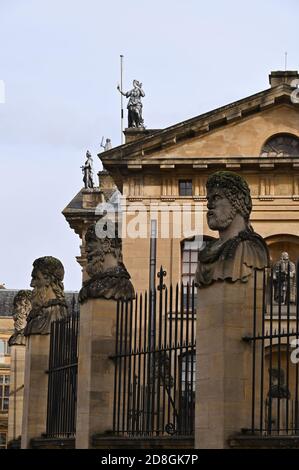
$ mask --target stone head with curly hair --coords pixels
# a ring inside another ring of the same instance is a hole
[[[227,229],[235,220],[238,222],[234,224],[241,230],[249,229],[249,219],[252,208],[252,202],[250,194],[250,190],[246,181],[241,177],[235,173],[228,171],[219,171],[208,177],[207,184],[207,194],[208,206],[207,218],[209,227],[213,230],[219,230],[220,233]]]

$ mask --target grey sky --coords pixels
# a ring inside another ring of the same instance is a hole
[[[298,21],[299,5],[297,0],[232,0],[207,2],[203,0],[129,0],[125,1],[77,0],[0,0],[0,78],[6,83],[6,104],[0,104],[1,211],[0,254],[0,283],[5,282],[8,288],[29,287],[32,261],[38,256],[51,255],[61,258],[66,270],[65,285],[66,289],[80,289],[81,272],[75,258],[79,253],[79,238],[71,231],[60,212],[82,186],[81,166],[87,149],[95,156],[99,150],[102,135],[112,138],[113,147],[120,143],[119,104],[120,98],[116,88],[119,77],[119,55],[124,53],[125,89],[130,89],[133,78],[141,81],[146,95],[143,101],[145,125],[149,128],[162,128],[267,88],[269,70],[284,69],[284,52],[288,50],[288,69],[298,69]],[[96,170],[100,169],[100,162],[94,157]]]

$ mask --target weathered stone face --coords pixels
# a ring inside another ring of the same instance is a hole
[[[32,334],[49,334],[51,322],[64,317],[67,315],[67,307],[64,295],[64,288],[63,284],[64,270],[62,263],[54,257],[47,256],[38,259],[34,261],[32,274],[31,287],[33,287],[32,296],[32,308],[27,318],[27,324],[24,331],[24,335],[28,336]]]
[[[32,297],[32,292],[28,290],[21,290],[15,296],[13,305],[14,309],[13,315],[14,323],[14,330],[15,328],[14,334],[10,337],[9,342],[9,346],[18,345],[25,345],[24,328],[26,327],[27,319],[29,313],[32,307],[31,301]]]
[[[130,276],[125,267],[122,260],[121,240],[116,234],[115,238],[98,238],[96,232],[96,223],[88,229],[85,237],[87,258],[87,263],[86,270],[90,278],[82,284],[83,286],[79,294],[79,301],[83,302],[90,298],[101,298],[117,300],[123,298],[129,299],[134,297],[134,289],[130,280]]]
[[[236,214],[236,210],[232,205],[229,200],[220,189],[216,188],[216,189],[209,192],[207,196],[208,204],[207,220],[210,230],[222,230],[226,228],[230,225]]]

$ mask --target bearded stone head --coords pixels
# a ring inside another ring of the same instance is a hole
[[[245,180],[235,173],[227,171],[219,171],[208,177],[207,184],[207,209],[208,207],[207,218],[208,224],[211,230],[225,230],[232,222],[238,213],[244,219],[246,226],[249,226],[249,219],[252,208],[252,202],[250,194],[250,190]]]
[[[48,301],[53,299],[64,300],[64,287],[63,283],[64,273],[64,269],[62,263],[56,258],[49,256],[45,256],[35,260],[33,264],[32,278],[30,286],[33,287],[32,296],[32,303],[33,307],[40,305],[42,305]]]
[[[13,305],[13,315],[15,332],[19,332],[23,330],[26,325],[27,317],[31,309],[31,304],[32,292],[28,290],[20,290],[14,298]]]
[[[121,241],[116,234],[114,238],[105,237],[103,238],[99,238],[96,233],[96,224],[89,227],[85,236],[87,261],[86,271],[91,278],[96,275],[104,272],[111,268],[117,267],[119,263],[122,263],[121,245]]]

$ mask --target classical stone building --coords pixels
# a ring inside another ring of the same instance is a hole
[[[299,106],[297,85],[299,76],[297,71],[275,71],[269,75],[270,87],[253,95],[164,129],[129,128],[125,130],[126,144],[105,151],[99,155],[105,169],[99,173],[99,186],[91,189],[82,189],[66,207],[63,213],[71,227],[81,238],[81,252],[77,259],[83,269],[83,281],[87,281],[85,235],[91,223],[99,219],[103,203],[112,203],[117,190],[123,196],[121,208],[124,215],[122,237],[124,262],[137,292],[143,292],[149,288],[150,234],[155,220],[157,231],[157,245],[156,268],[162,266],[167,274],[163,282],[168,285],[181,282],[185,285],[193,280],[198,258],[199,239],[190,233],[185,233],[182,224],[183,209],[187,207],[193,227],[197,213],[202,210],[202,226],[194,231],[201,239],[201,246],[216,234],[207,226],[206,182],[209,175],[220,170],[228,170],[243,176],[250,188],[253,206],[250,219],[253,229],[264,238],[268,247],[271,264],[278,261],[282,252],[287,252],[291,260],[297,262],[299,251]],[[288,384],[293,387],[296,379],[296,366],[288,360],[290,348],[286,340],[272,341],[263,342],[265,355],[262,361],[262,382],[260,390],[267,398],[262,408],[267,415],[268,401],[272,402],[279,397],[287,400],[287,409],[294,406],[293,425],[297,428],[298,412],[298,398],[295,405],[291,404],[289,391],[283,388],[285,371]],[[275,305],[271,316],[263,309],[264,329],[296,327],[296,310],[293,303],[287,314]],[[261,418],[262,425],[279,426],[279,411],[274,415]]]
[[[137,291],[146,290],[149,284],[150,222],[151,216],[150,205],[156,205],[159,209],[156,217],[158,221],[157,266],[163,265],[167,273],[166,283],[186,282],[192,280],[196,265],[196,245],[182,234],[173,237],[173,225],[178,224],[170,213],[170,235],[162,239],[161,234],[166,222],[165,216],[160,207],[179,205],[171,212],[180,211],[183,204],[190,204],[192,215],[196,206],[203,204],[203,237],[214,236],[206,224],[205,183],[209,174],[221,169],[235,171],[244,177],[250,186],[253,202],[251,219],[254,229],[264,237],[269,247],[272,262],[278,261],[281,251],[287,251],[292,260],[296,260],[299,252],[299,106],[294,82],[299,76],[296,71],[271,72],[269,78],[270,88],[240,100],[161,130],[137,129],[132,128],[125,131],[126,143],[99,154],[105,170],[99,174],[100,180],[99,187],[92,190],[81,190],[63,212],[68,222],[82,240],[81,251],[78,261],[84,268],[85,260],[84,235],[91,222],[96,219],[95,210],[99,203],[109,199],[115,187],[126,197],[128,224],[136,215],[132,211],[141,205],[147,216],[139,218],[139,226],[143,226],[147,236],[143,238],[123,237],[123,250],[125,263]]]

